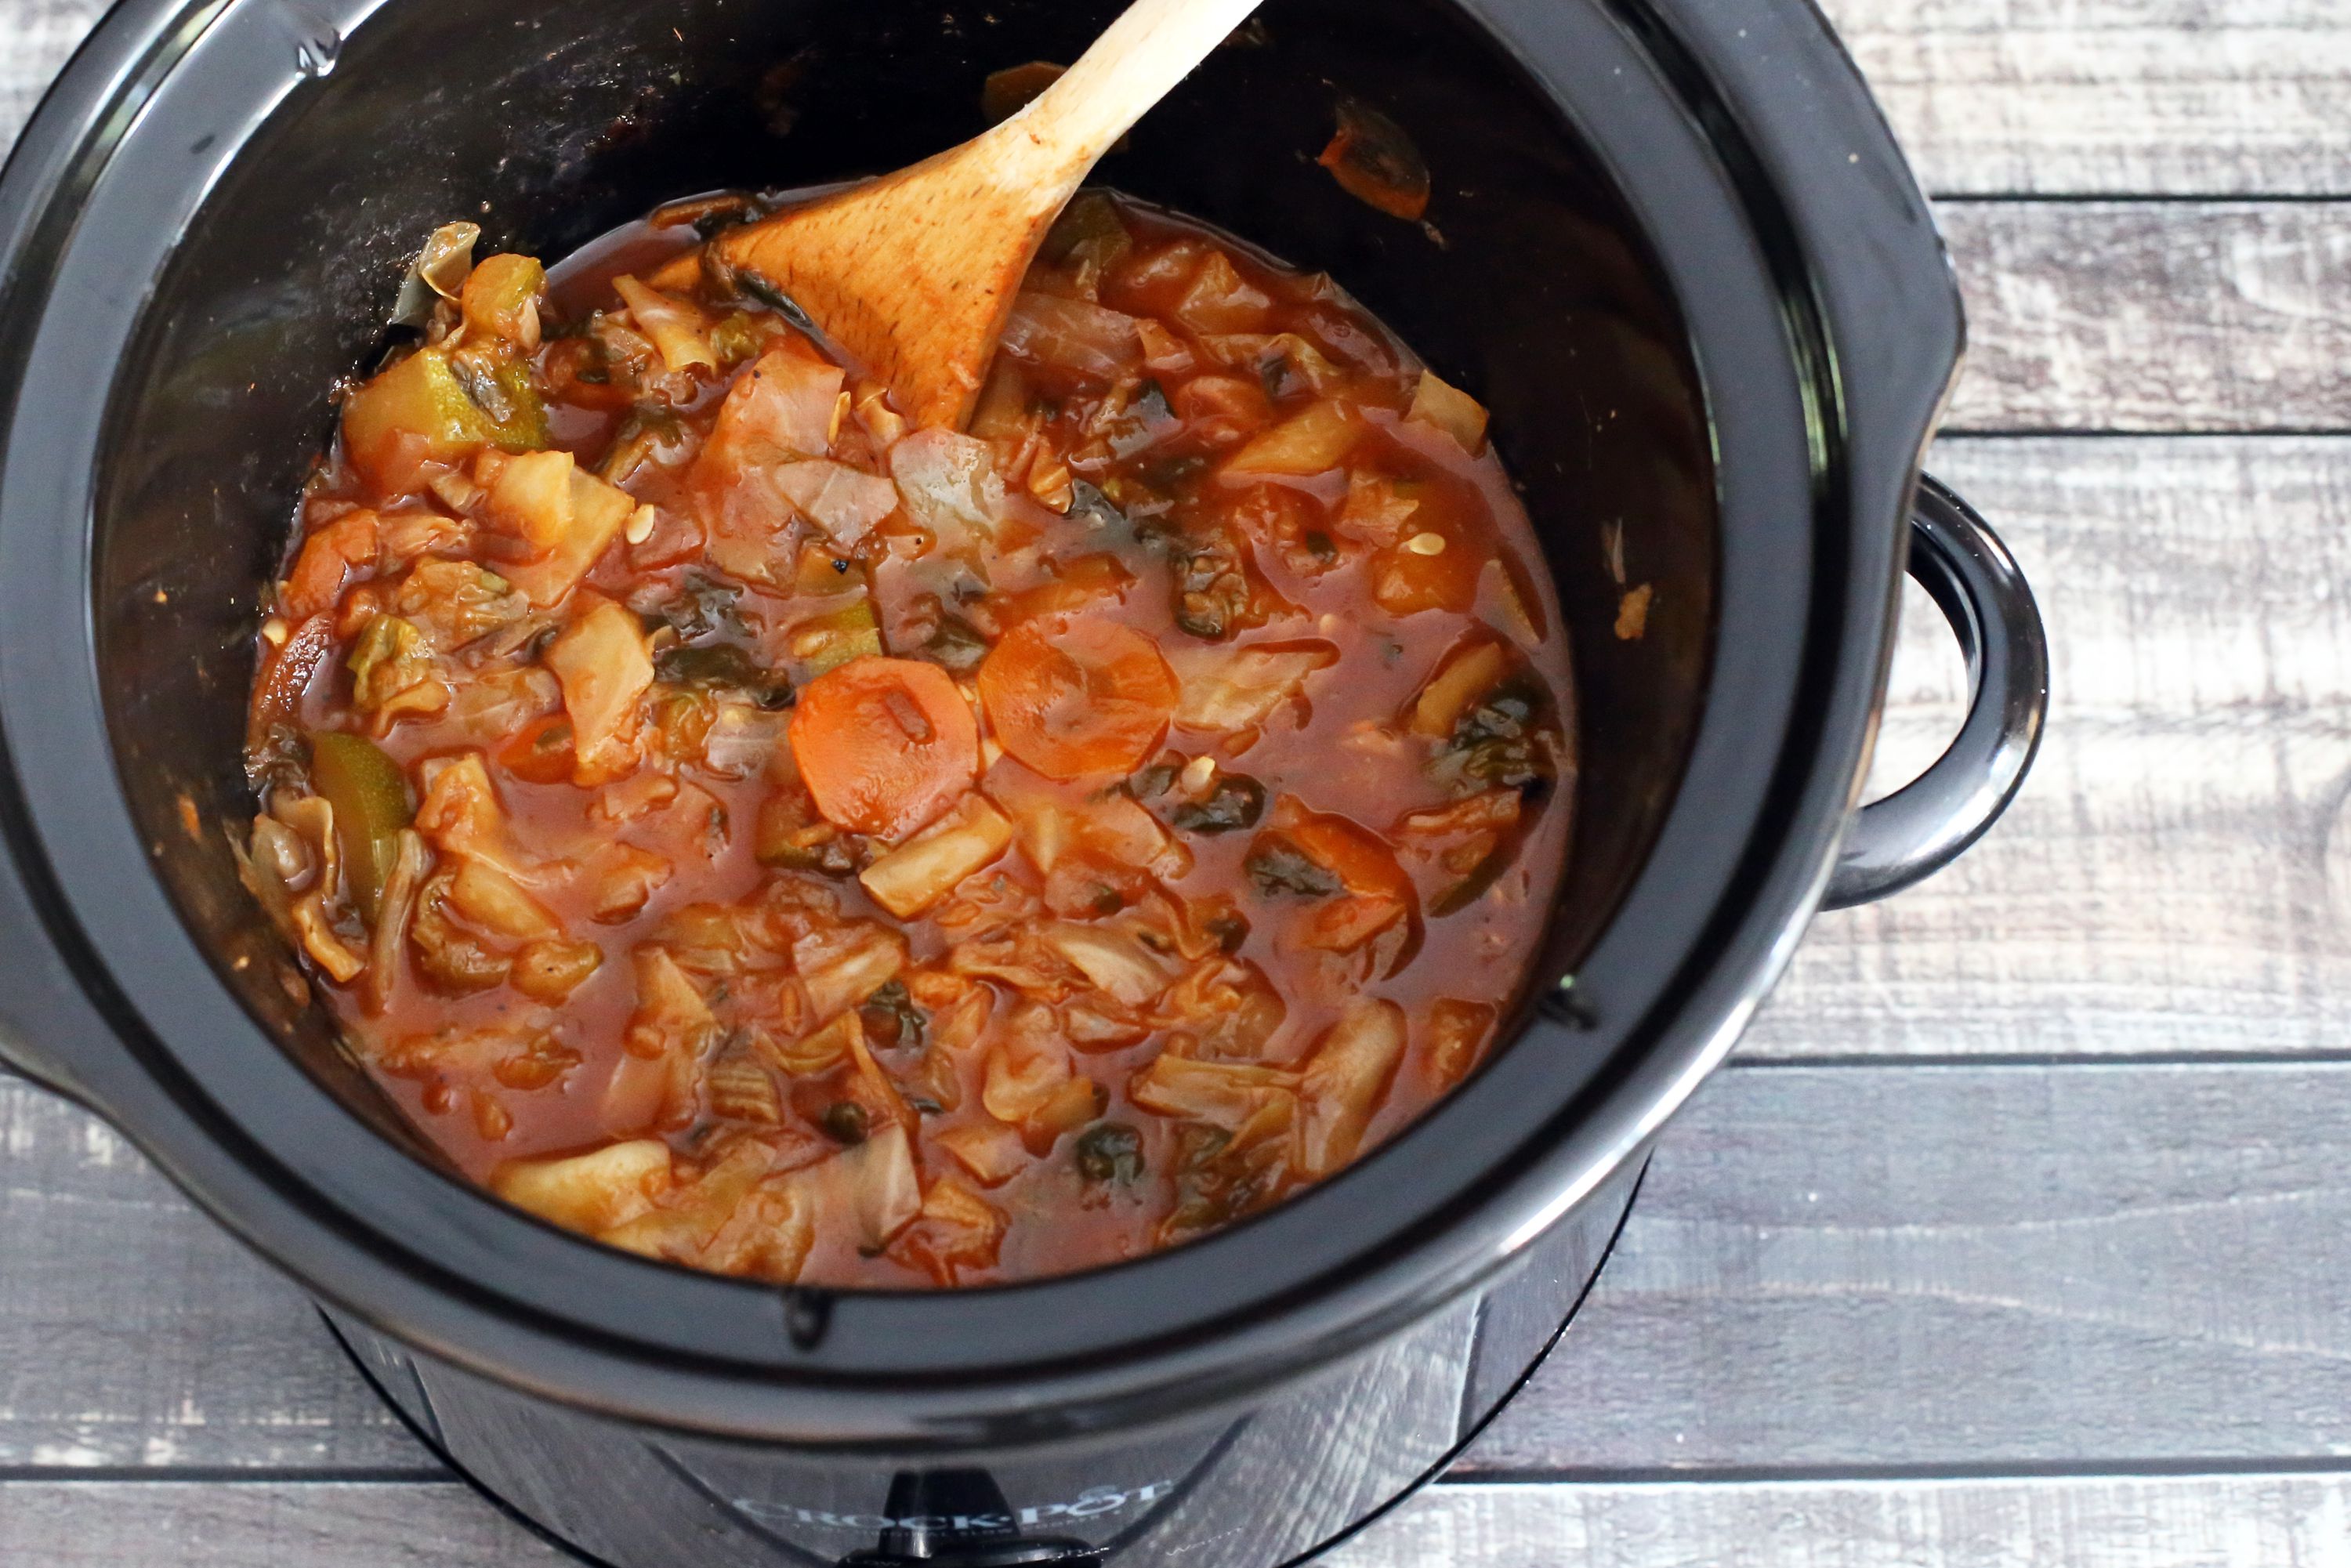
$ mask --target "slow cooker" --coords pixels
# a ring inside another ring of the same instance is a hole
[[[1850,62],[1806,0],[1273,0],[1108,159],[1097,177],[1333,275],[1492,413],[1572,620],[1579,706],[1576,843],[1543,953],[1503,1049],[1449,1101],[1338,1178],[1207,1240],[1116,1267],[1015,1287],[924,1294],[778,1289],[654,1265],[552,1230],[458,1180],[368,1083],[235,876],[226,828],[251,814],[239,751],[259,596],[333,414],[329,383],[368,364],[410,252],[437,222],[477,220],[489,245],[554,256],[666,198],[710,187],[810,185],[897,167],[976,131],[987,71],[1074,55],[1113,14],[1111,0],[121,0],[70,63],[20,141],[0,182],[0,1026],[8,1061],[117,1124],[199,1204],[317,1296],[377,1383],[449,1462],[573,1549],[619,1568],[726,1563],[1279,1563],[1329,1543],[1442,1468],[1541,1358],[1595,1273],[1658,1128],[1737,1037],[1818,906],[1889,894],[1955,856],[1996,818],[2028,768],[2045,705],[2045,658],[2031,595],[1992,532],[1917,466],[1960,354],[1962,315],[1928,210]],[[1944,606],[1975,675],[1972,710],[1951,749],[1905,791],[1856,811],[1906,564]],[[1343,98],[1377,108],[1416,140],[1436,177],[1426,225],[1405,224],[1350,199],[1313,161]],[[1619,609],[1646,585],[1646,626]]]

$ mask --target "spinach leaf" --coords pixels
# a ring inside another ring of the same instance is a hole
[[[1090,1183],[1128,1185],[1140,1178],[1145,1170],[1140,1136],[1134,1127],[1119,1123],[1101,1123],[1091,1128],[1076,1141],[1073,1153],[1080,1175]]]
[[[1272,833],[1262,835],[1251,848],[1243,864],[1260,894],[1270,896],[1284,894],[1317,897],[1332,896],[1342,891],[1343,884],[1338,875],[1311,859],[1287,840]]]
[[[955,674],[968,674],[976,670],[987,655],[990,646],[984,636],[967,621],[953,615],[942,615],[924,650],[932,660]]]
[[[758,663],[747,649],[738,644],[724,642],[694,645],[674,645],[662,650],[653,659],[656,677],[674,684],[742,691],[757,706],[772,711],[790,706],[794,692],[789,676]]]
[[[1244,774],[1219,771],[1208,795],[1203,800],[1180,803],[1170,815],[1171,824],[1180,831],[1211,835],[1255,826],[1266,806],[1267,793],[1261,782]]]

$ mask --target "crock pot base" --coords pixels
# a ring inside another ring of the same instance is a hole
[[[1259,1408],[1136,1438],[1073,1438],[1058,1452],[943,1453],[919,1472],[885,1455],[863,1460],[650,1432],[526,1396],[431,1360],[323,1306],[320,1314],[368,1383],[435,1456],[518,1524],[594,1568],[924,1563],[977,1568],[1047,1563],[1134,1568],[1180,1561],[1189,1568],[1267,1568],[1315,1556],[1392,1509],[1454,1462],[1562,1338],[1613,1251],[1646,1165],[1629,1165],[1489,1288]],[[937,1480],[967,1513],[901,1516],[904,1499]]]

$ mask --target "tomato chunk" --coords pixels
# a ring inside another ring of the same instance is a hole
[[[1155,643],[1132,629],[1095,615],[1078,618],[1048,617],[1025,622],[997,644],[978,671],[980,698],[997,738],[1013,758],[1047,778],[1067,781],[1092,775],[1131,772],[1149,757],[1165,733],[1181,695],[1175,676]]]
[[[924,663],[867,654],[829,671],[804,688],[790,722],[789,739],[803,780],[825,820],[848,831],[893,841],[925,825],[974,784],[979,767],[977,730],[970,707],[944,669]]]

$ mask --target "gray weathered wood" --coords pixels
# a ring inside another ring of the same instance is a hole
[[[0,151],[13,141],[54,76],[106,6],[99,0],[12,0],[0,13]]]
[[[1333,1568],[1917,1568],[1950,1563],[1975,1568],[2208,1568],[2334,1564],[2343,1561],[2351,1479],[2341,1474],[2254,1474],[2049,1480],[1808,1481],[1736,1484],[1437,1485],[1321,1561]],[[345,1568],[362,1562],[375,1568],[560,1568],[573,1561],[528,1535],[461,1484],[269,1483],[229,1485],[22,1480],[0,1483],[0,1561],[105,1568]]]
[[[2332,1474],[2035,1480],[1785,1482],[1727,1485],[1438,1486],[1329,1558],[1330,1568],[1936,1568],[1946,1563],[1973,1568],[2275,1568],[2283,1564],[2340,1564],[2351,1550],[2351,1478]]]
[[[2351,1067],[1736,1068],[1708,1085],[1666,1139],[1621,1246],[1568,1343],[1471,1451],[1469,1469],[1516,1474],[2201,1459],[2328,1455],[2351,1448]],[[422,1454],[386,1425],[292,1293],[220,1239],[81,1113],[18,1083],[0,1089],[11,1174],[0,1285],[0,1465],[425,1467]]]
[[[2351,194],[2351,17],[2328,0],[2012,0],[1999,5],[1938,0],[1833,0],[1828,7],[1929,189],[1943,194],[2001,193]],[[8,47],[0,50],[0,142],[16,132],[52,74],[101,8],[91,0],[15,0],[7,14]]]
[[[1944,193],[2342,194],[2351,192],[2351,14],[2334,0],[1827,0],[1826,7],[1864,70],[1928,189]]]
[[[1945,440],[1928,465],[1973,499],[2011,546],[2042,601],[2051,642],[2053,712],[2041,758],[2011,813],[1954,867],[1881,905],[1820,917],[1742,1049],[1751,1056],[2351,1051],[2351,843],[2337,827],[2351,798],[2351,439]],[[1964,678],[1939,616],[1914,594],[1890,694],[1880,781],[1892,784],[1939,749],[1956,726]]]
[[[1970,361],[1951,408],[1949,428],[1965,430],[2203,432],[2351,428],[2351,204],[1949,204],[1938,213],[1960,277],[1970,318]]]
[[[101,1122],[22,1082],[0,1073],[0,1466],[315,1466],[434,1469],[432,1462],[345,1362],[305,1298],[187,1205],[136,1151]]]
[[[416,1484],[384,1482],[74,1482],[0,1480],[0,1562],[87,1568],[572,1568],[577,1560],[536,1538],[459,1481]]]
[[[2039,1462],[2081,1467],[2342,1455],[2351,1440],[2351,1068],[2224,1066],[1729,1070],[1707,1085],[1667,1136],[1592,1303],[1547,1364],[1468,1454],[1466,1468],[1520,1474],[1823,1468],[2003,1469]]]

